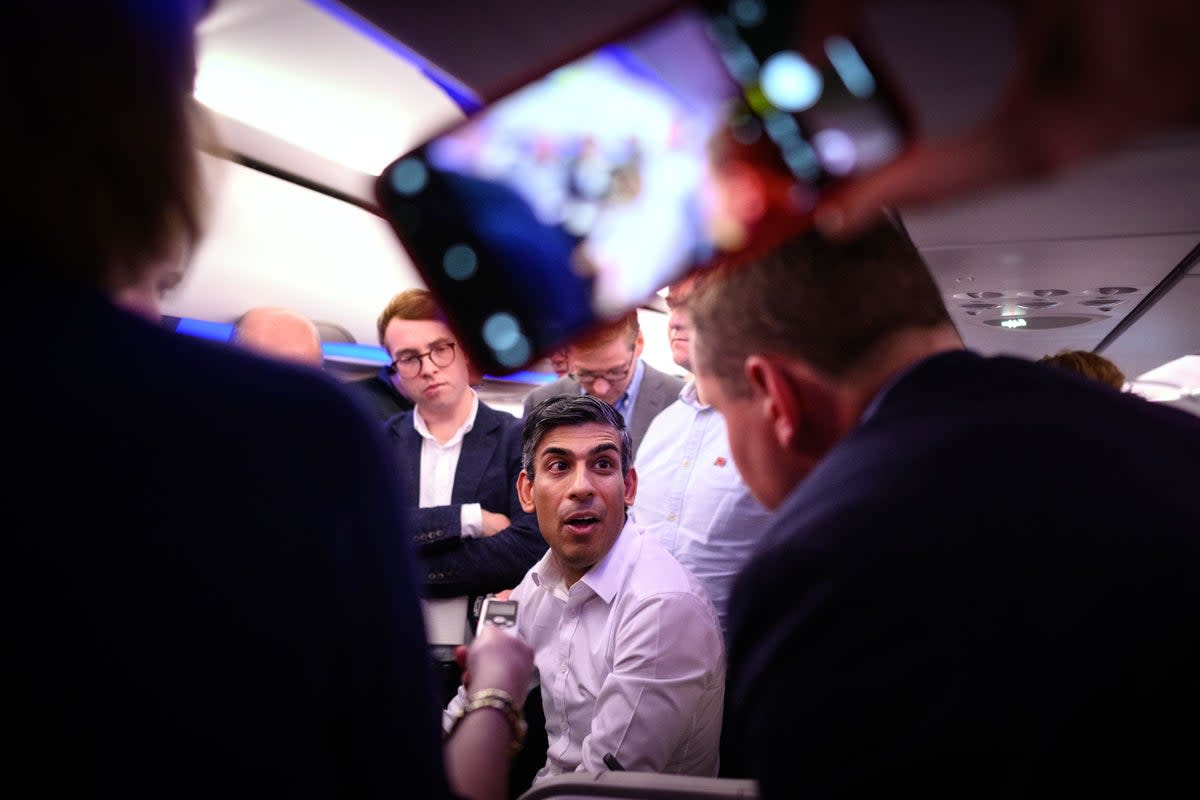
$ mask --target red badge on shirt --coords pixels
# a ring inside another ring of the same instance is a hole
[[[722,456],[718,456],[714,461],[714,465],[718,467],[724,467],[727,462],[726,458]]]

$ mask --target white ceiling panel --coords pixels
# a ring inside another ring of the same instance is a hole
[[[1004,353],[1034,358],[1063,349],[1093,349],[1137,303],[1177,265],[1197,243],[1197,234],[1175,234],[1171,235],[935,247],[922,250],[947,303],[953,319],[968,346],[987,354]],[[988,322],[1005,316],[1034,318],[1092,315],[1095,319],[1082,325],[1048,330],[991,327]],[[1027,311],[1020,304],[1032,301],[1058,303],[1043,310]],[[1191,320],[1179,319],[1184,328],[1200,331],[1200,313],[1194,312]],[[1130,288],[1136,291],[1114,295],[1100,294],[1101,289]],[[971,308],[975,303],[999,306],[992,309]],[[1037,297],[1039,291],[1048,296]]]

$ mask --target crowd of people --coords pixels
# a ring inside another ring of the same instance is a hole
[[[744,265],[724,267],[671,284],[669,336],[686,382],[646,365],[635,314],[566,348],[564,378],[530,395],[522,419],[488,407],[472,388],[480,379],[428,291],[406,290],[380,313],[377,334],[391,361],[382,377],[405,407],[382,423],[363,398],[323,371],[316,326],[287,308],[254,308],[237,321],[236,348],[179,335],[156,324],[161,292],[176,281],[207,220],[197,153],[214,145],[193,100],[196,25],[210,1],[22,3],[8,10],[22,32],[12,100],[24,115],[1,151],[10,185],[5,254],[18,325],[47,332],[13,353],[4,388],[16,418],[4,452],[15,513],[8,621],[15,796],[263,794],[507,798],[554,774],[611,769],[754,778],[764,798],[899,793],[1009,797],[1115,792],[1142,795],[1194,788],[1192,721],[1200,710],[1199,556],[1200,419],[1121,391],[1110,374],[1067,375],[1084,357],[1043,364],[967,351],[915,246],[877,211],[880,203],[944,196],[1053,170],[1168,124],[1196,120],[1200,89],[1185,80],[1131,94],[1145,65],[1195,64],[1195,47],[1153,49],[1197,32],[1196,5],[1171,1],[1020,4],[1027,51],[999,128],[949,148],[931,145],[826,201],[821,226]],[[475,600],[491,595],[517,601],[517,636],[476,621]],[[820,34],[847,23],[861,3],[809,3],[807,21]],[[989,141],[1016,125],[1035,152],[1014,160]],[[1109,80],[1126,108],[1119,120],[1097,87]],[[984,439],[1027,456],[989,458]],[[1106,49],[1118,27],[1136,46]],[[1040,84],[1038,68],[1077,82]],[[1085,523],[1077,515],[1082,501],[1101,504]]]

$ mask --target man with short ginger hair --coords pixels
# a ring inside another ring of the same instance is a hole
[[[684,380],[659,371],[642,360],[644,341],[636,311],[630,311],[619,319],[570,344],[567,348],[570,372],[559,380],[531,391],[524,401],[525,415],[540,401],[559,394],[576,395],[588,394],[598,397],[613,406],[623,417],[631,435],[635,454],[652,420],[675,400]]]
[[[521,421],[481,402],[472,387],[472,369],[432,295],[426,289],[411,289],[396,295],[381,314],[377,325],[381,343],[392,359],[391,371],[416,407],[389,420],[385,428],[407,464],[407,482],[415,523],[415,542],[425,562],[429,596],[441,598],[497,592],[513,587],[546,549],[533,516],[522,510],[515,489],[520,467]]]

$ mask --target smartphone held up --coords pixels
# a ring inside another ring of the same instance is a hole
[[[375,182],[379,205],[429,287],[449,313],[449,323],[476,364],[491,374],[509,374],[644,302],[668,283],[714,262],[747,259],[808,227],[818,194],[842,179],[876,169],[899,155],[909,138],[905,114],[859,42],[838,38],[827,41],[825,63],[811,64],[790,48],[794,2],[691,3],[551,71],[393,162]]]

